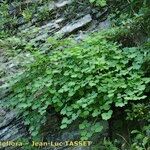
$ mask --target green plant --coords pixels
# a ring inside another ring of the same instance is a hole
[[[134,150],[148,150],[149,147],[150,149],[150,125],[146,125],[148,126],[143,126],[142,130],[141,131],[137,130],[134,130],[131,132],[134,136],[134,138],[132,138],[132,143],[131,148]]]
[[[32,10],[31,12],[28,8],[24,10],[23,10],[22,14],[23,18],[27,21],[30,21],[32,18]]]
[[[106,6],[106,0],[89,0],[91,4],[92,3],[95,3],[96,6],[102,6],[100,7]]]
[[[117,140],[116,142],[116,140],[113,142],[108,139],[104,138],[103,140],[98,143],[99,144],[94,145],[94,147],[92,147],[92,150],[100,150],[98,149],[107,150],[119,150],[116,145]]]
[[[126,110],[127,114],[127,119],[130,120],[135,120],[139,121],[143,120],[147,121],[150,120],[149,111],[150,113],[150,105],[149,104],[145,102],[145,103],[132,104],[132,108]]]
[[[115,144],[108,140],[104,139],[103,144],[105,146],[105,150],[118,150],[118,149],[115,145]]]
[[[149,80],[148,78],[144,78],[144,74],[140,69],[144,60],[145,54],[142,49],[133,47],[131,48],[120,48],[117,44],[107,41],[104,37],[98,34],[93,37],[89,36],[86,40],[75,46],[76,42],[65,42],[65,40],[54,42],[50,55],[43,55],[37,52],[34,54],[35,62],[29,66],[27,70],[21,75],[15,79],[13,79],[12,87],[12,92],[7,101],[7,106],[11,108],[15,108],[18,112],[23,114],[25,120],[25,124],[29,126],[29,130],[32,136],[38,136],[41,126],[46,120],[46,113],[49,106],[54,107],[56,111],[60,113],[63,117],[61,124],[61,129],[65,128],[74,121],[81,118],[83,121],[79,126],[83,140],[87,139],[95,133],[100,132],[103,128],[102,124],[98,121],[103,120],[109,120],[113,113],[112,104],[116,107],[123,107],[130,101],[135,101],[147,98],[143,93]],[[56,49],[63,49],[63,51],[52,51]],[[88,120],[94,119],[94,123]],[[70,43],[68,46],[65,44]]]
[[[47,5],[43,5],[46,1],[41,1],[33,6],[27,8],[24,6],[17,16],[13,15],[9,15],[8,8],[10,4],[2,3],[0,13],[0,28],[2,31],[0,34],[0,48],[13,52],[30,51],[28,52],[41,51],[46,53],[46,55],[37,52],[33,53],[34,59],[35,59],[34,63],[28,66],[26,71],[14,79],[10,79],[14,82],[10,84],[12,92],[9,96],[5,106],[9,108],[13,108],[24,116],[25,124],[29,126],[29,130],[34,138],[40,135],[40,129],[46,120],[47,114],[47,110],[53,107],[60,115],[62,119],[60,127],[62,129],[67,127],[76,120],[80,120],[79,128],[81,132],[81,139],[86,140],[96,133],[103,131],[103,124],[100,120],[107,120],[111,119],[115,107],[123,107],[130,103],[131,105],[127,110],[128,120],[142,121],[142,125],[140,129],[134,129],[131,141],[131,150],[145,150],[149,145],[149,141],[148,126],[143,123],[149,121],[149,105],[144,101],[149,92],[149,86],[148,88],[149,78],[145,78],[149,75],[149,59],[145,60],[145,58],[149,58],[149,44],[148,39],[144,46],[144,43],[149,36],[150,26],[150,4],[148,0],[127,0],[120,1],[116,0],[111,2],[115,7],[114,12],[115,12],[113,24],[116,27],[90,36],[81,43],[77,43],[68,39],[64,40],[57,40],[49,37],[48,42],[38,44],[34,42],[27,42],[35,36],[39,28],[35,28],[31,31],[19,33],[17,35],[10,38],[6,38],[5,31],[16,24],[16,17],[22,14],[26,21],[31,21],[33,16],[39,21],[47,19],[47,17],[52,17],[51,12]],[[106,1],[109,7],[109,1],[103,0],[90,0],[91,3],[101,7],[106,6]],[[117,149],[113,141],[104,141],[103,143],[107,149]],[[140,38],[138,42],[134,42],[141,36],[138,35],[144,35],[145,39],[141,42]],[[0,76],[4,76],[4,72],[1,71]],[[45,7],[38,7],[39,4]],[[17,1],[18,6],[21,4]],[[121,43],[120,45],[114,42]],[[143,61],[145,65],[143,66]]]
[[[11,17],[10,16],[9,11],[8,13],[9,6],[6,2],[2,2],[4,3],[0,4],[0,27],[1,31],[7,30],[5,29],[7,28],[8,30],[9,22],[11,22],[11,27],[14,23],[15,25],[16,20],[15,16]]]
[[[133,103],[131,109],[130,107],[126,110],[127,114],[127,120],[129,120],[136,121],[137,127],[134,128],[131,133],[131,149],[134,150],[147,150],[150,146],[150,127],[149,122],[150,124],[150,118],[149,114],[150,112],[150,108],[149,101],[143,101],[145,102],[140,102],[136,104]]]

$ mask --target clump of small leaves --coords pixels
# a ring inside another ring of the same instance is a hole
[[[38,136],[41,126],[45,123],[46,119],[47,110],[49,106],[54,107],[57,112],[63,117],[60,128],[62,129],[66,128],[78,118],[84,121],[78,126],[81,131],[82,140],[86,140],[94,134],[103,130],[103,126],[98,120],[109,120],[112,116],[113,112],[112,105],[116,107],[123,107],[130,101],[138,101],[147,97],[143,94],[149,79],[144,77],[143,73],[140,69],[146,54],[139,48],[120,48],[120,46],[115,43],[109,42],[99,34],[99,35],[90,36],[82,42],[77,44],[77,43],[70,41],[69,45],[65,44],[62,44],[65,40],[55,42],[54,48],[49,55],[39,54],[37,51],[34,56],[35,60],[22,75],[16,77],[11,84],[12,93],[10,94],[8,103],[6,104],[11,108],[15,108],[18,112],[24,116],[25,124],[29,126],[29,130],[32,136]],[[54,50],[59,48],[59,43],[61,43],[60,50]],[[94,122],[90,122],[91,118],[95,120]]]
[[[91,2],[89,3],[93,3],[97,6],[99,6],[103,7],[107,5],[107,1],[105,0],[88,0]]]

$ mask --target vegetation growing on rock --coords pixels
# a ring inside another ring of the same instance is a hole
[[[150,145],[149,130],[150,128],[149,123],[150,119],[149,115],[150,107],[149,98],[150,94],[150,69],[149,65],[150,47],[150,2],[147,0],[107,1],[103,0],[90,0],[89,2],[101,9],[110,8],[110,12],[111,28],[90,34],[78,42],[74,37],[67,37],[64,39],[57,37],[50,37],[44,36],[46,40],[33,40],[32,36],[40,34],[38,26],[40,25],[39,21],[42,17],[42,23],[49,17],[53,17],[56,10],[51,14],[50,8],[48,8],[43,5],[45,17],[43,15],[43,8],[39,13],[35,13],[39,5],[29,5],[35,9],[31,12],[25,3],[23,10],[16,15],[9,16],[8,9],[9,3],[1,3],[1,15],[0,25],[1,33],[0,48],[5,48],[12,58],[22,52],[29,53],[32,55],[32,60],[28,65],[24,66],[24,71],[20,74],[10,79],[8,83],[10,91],[6,98],[7,100],[3,103],[3,107],[14,109],[24,118],[24,123],[28,126],[30,134],[33,138],[41,135],[41,129],[46,121],[49,109],[54,109],[61,119],[59,123],[62,130],[66,128],[77,120],[79,121],[79,128],[81,132],[81,139],[86,140],[103,130],[103,125],[100,120],[107,120],[111,130],[111,123],[120,110],[123,115],[123,119],[127,124],[132,125],[128,129],[133,131],[129,133],[130,138],[126,139],[122,136],[120,136],[124,141],[115,140],[110,134],[109,141],[104,140],[103,143],[106,149],[118,149],[144,150],[148,149]],[[26,32],[18,32],[19,28],[15,19],[20,15],[25,19],[24,21],[29,23],[34,21],[38,24],[32,34]],[[131,127],[135,121],[138,126]],[[35,14],[37,14],[37,20],[33,19]],[[10,29],[17,27],[15,32]],[[4,76],[4,73],[0,73],[0,76]],[[72,7],[75,7],[73,2]],[[63,25],[63,18],[61,22]],[[10,37],[14,34],[13,38]],[[16,4],[20,3],[16,1]],[[56,31],[60,28],[58,27]]]

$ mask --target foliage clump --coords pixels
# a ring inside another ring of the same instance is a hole
[[[102,6],[100,7],[106,6],[107,3],[106,2],[108,1],[104,0],[88,0],[91,2],[89,3],[93,3],[97,6]]]
[[[40,130],[46,121],[48,110],[54,108],[60,114],[61,122],[60,126],[63,130],[76,120],[80,121],[79,127],[82,139],[86,140],[94,134],[103,130],[103,124],[101,120],[112,120],[114,114],[118,107],[122,107],[127,116],[126,120],[131,123],[135,121],[137,125],[132,132],[131,139],[126,139],[132,143],[127,144],[134,150],[146,149],[149,145],[149,116],[149,93],[150,89],[148,84],[150,81],[149,77],[150,71],[149,63],[150,65],[149,54],[150,44],[149,40],[150,34],[150,0],[122,0],[88,0],[93,4],[103,9],[108,4],[112,14],[111,17],[112,28],[92,35],[83,41],[77,43],[68,39],[62,40],[56,40],[50,37],[47,42],[40,43],[36,44],[32,42],[28,42],[30,37],[35,37],[32,32],[6,38],[10,30],[17,26],[18,22],[18,15],[23,17],[25,23],[31,22],[34,15],[42,21],[51,15],[47,6],[43,5],[47,0],[40,3],[44,8],[37,12],[37,8],[39,3],[35,4],[30,7],[26,6],[18,14],[10,15],[8,3],[1,3],[0,18],[0,28],[2,31],[0,34],[0,47],[10,51],[14,53],[38,51],[33,53],[34,63],[28,65],[26,70],[23,74],[16,77],[10,82],[11,93],[8,97],[8,101],[6,101],[8,108],[13,108],[24,116],[25,124],[29,126],[29,130],[33,137],[40,135]],[[105,149],[117,149],[115,141],[103,141]],[[22,4],[16,0],[14,6]],[[34,28],[33,32],[38,29]]]
[[[25,119],[25,123],[31,127],[29,129],[33,136],[36,136],[39,132],[41,126],[46,120],[46,113],[50,106],[52,107],[63,116],[62,122],[60,127],[63,129],[77,119],[81,119],[84,121],[78,126],[81,130],[82,139],[86,139],[92,136],[95,132],[100,132],[103,128],[99,121],[101,120],[106,120],[110,119],[113,113],[112,106],[119,107],[123,107],[130,101],[137,101],[146,98],[144,91],[149,80],[148,78],[144,78],[144,74],[140,69],[143,63],[146,54],[139,48],[122,48],[118,45],[108,41],[99,34],[98,36],[90,36],[82,42],[77,44],[77,43],[70,41],[71,44],[67,47],[63,47],[63,51],[53,51],[48,55],[43,55],[36,52],[35,58],[35,62],[28,67],[28,68],[21,76],[17,77],[12,86],[12,93],[9,98],[8,105],[16,109],[19,113],[23,113]],[[92,117],[95,121],[94,124],[89,121]],[[56,40],[55,42],[55,49],[56,47]],[[92,130],[89,132],[85,130]],[[57,47],[59,47],[58,43]]]

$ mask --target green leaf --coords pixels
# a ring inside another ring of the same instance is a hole
[[[121,102],[116,102],[115,105],[117,107],[121,107],[125,106],[125,103]]]
[[[144,146],[150,141],[149,137],[144,137],[142,145]]]
[[[82,107],[83,108],[87,107],[87,104],[83,104]]]
[[[67,113],[66,109],[64,107],[61,111],[61,114],[64,115]]]
[[[77,114],[72,114],[72,120],[76,120],[78,116]]]
[[[63,117],[62,124],[66,124],[65,123],[67,124],[68,122],[68,118],[65,117],[64,119]]]
[[[27,108],[28,106],[28,104],[24,103],[19,103],[18,106],[18,108]]]
[[[93,117],[95,117],[99,115],[101,111],[99,110],[94,110],[94,112],[92,114]]]
[[[76,74],[71,75],[72,78],[75,78],[79,75]]]
[[[92,3],[96,1],[95,0],[89,0],[91,4]]]
[[[89,84],[91,87],[95,86],[96,84],[92,81],[90,81]]]
[[[80,124],[79,127],[79,129],[84,129],[85,127],[85,125],[84,124]]]
[[[95,132],[97,132],[97,133],[102,131],[103,130],[103,126],[98,126],[100,127],[96,127]]]
[[[74,109],[71,107],[67,107],[67,109],[66,107],[67,111],[72,111]]]
[[[102,115],[101,115],[103,120],[107,120],[111,118],[113,112],[114,111],[110,110],[106,113],[102,113]]]
[[[89,115],[89,111],[84,111],[83,114],[84,116],[88,116]]]
[[[68,85],[70,86],[74,86],[76,83],[72,81],[73,82],[69,82]]]
[[[59,127],[62,129],[65,129],[67,126],[67,124],[63,124]]]

